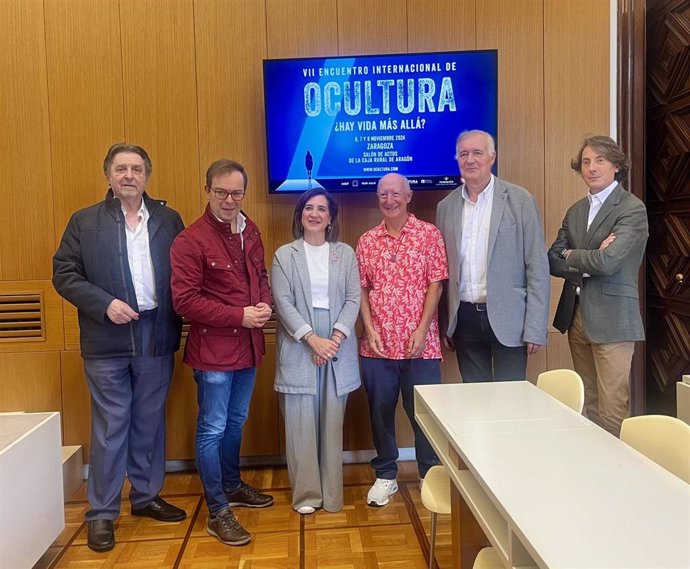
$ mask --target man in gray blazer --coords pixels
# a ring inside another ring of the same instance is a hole
[[[447,349],[456,350],[460,371],[464,382],[496,381],[526,379],[527,356],[536,353],[546,342],[550,290],[548,264],[544,243],[542,223],[534,197],[525,189],[492,176],[491,169],[496,159],[495,144],[492,136],[484,131],[473,130],[461,133],[456,142],[457,160],[464,182],[438,204],[436,222],[444,237],[448,254],[449,277],[439,315],[443,342]]]
[[[644,204],[620,185],[625,178],[630,166],[629,160],[613,140],[604,136],[592,136],[584,141],[577,156],[570,164],[581,175],[589,190],[588,194],[568,209],[555,241],[548,252],[551,274],[565,279],[553,325],[563,333],[567,332],[575,370],[581,375],[585,385],[585,412],[589,418],[618,437],[623,419],[629,415],[629,377],[635,341],[644,339],[638,292],[638,274],[648,235],[648,223]]]

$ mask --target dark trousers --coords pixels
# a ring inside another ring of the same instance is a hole
[[[87,521],[98,519],[116,520],[120,511],[120,497],[126,474],[131,483],[130,502],[134,508],[144,507],[156,497],[163,486],[165,462],[165,404],[171,381],[174,364],[174,354],[159,356],[150,355],[84,360],[84,369],[91,396],[91,445],[87,491],[90,508],[86,515]],[[151,350],[155,318],[140,317],[139,325],[145,353]]]
[[[453,338],[455,344],[460,372],[464,383],[477,382],[518,380],[526,380],[527,353],[526,346],[510,347],[505,346],[498,341],[490,325],[488,315],[485,304],[474,304],[461,302],[458,312],[458,323]]]
[[[367,392],[374,444],[378,455],[371,461],[371,466],[376,472],[376,477],[384,479],[396,479],[398,470],[397,464],[398,452],[395,429],[395,417],[398,398],[402,394],[403,406],[414,431],[416,458],[420,475],[423,479],[430,467],[439,464],[439,459],[415,420],[414,415],[414,385],[440,384],[440,360],[411,359],[401,360],[361,357],[361,363],[363,384]]]

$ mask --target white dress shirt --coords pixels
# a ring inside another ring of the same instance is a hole
[[[486,280],[488,261],[488,246],[494,187],[494,176],[492,175],[487,187],[480,193],[475,203],[470,201],[465,184],[461,190],[464,203],[462,218],[462,236],[459,261],[460,269],[460,287],[459,298],[461,302],[485,303],[487,296]]]
[[[149,213],[142,198],[142,203],[138,213],[138,225],[133,229],[125,222],[127,245],[128,262],[131,274],[139,311],[150,310],[157,307],[157,302],[154,269],[150,252],[148,225]],[[126,220],[126,212],[123,206],[122,210]]]
[[[606,188],[595,194],[588,192],[587,196],[589,203],[589,208],[587,224],[587,231],[588,231],[596,215],[603,204],[618,184],[619,182],[615,181]],[[586,278],[591,276],[589,273],[583,273],[581,277]],[[580,296],[580,288],[579,285],[576,289],[576,295]]]
[[[603,204],[618,184],[619,182],[615,181],[606,188],[595,194],[588,193],[587,195],[589,203],[589,211],[587,225],[587,230],[588,230],[593,220]]]
[[[243,232],[246,227],[246,218],[241,211],[237,213],[236,221],[237,231],[240,237],[241,247],[242,251],[244,249]],[[222,223],[228,223],[214,214],[213,215],[218,221]]]

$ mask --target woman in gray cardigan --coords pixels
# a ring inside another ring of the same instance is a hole
[[[271,271],[272,291],[279,322],[277,333],[277,363],[274,389],[278,392],[286,428],[286,449],[288,468],[293,495],[293,508],[301,514],[311,514],[318,508],[333,512],[341,511],[343,504],[342,460],[342,428],[347,398],[360,384],[357,344],[354,329],[360,302],[360,287],[358,267],[353,249],[348,245],[337,241],[337,203],[321,188],[310,190],[301,195],[296,205],[293,223],[293,234],[296,240],[279,248],[275,254]]]

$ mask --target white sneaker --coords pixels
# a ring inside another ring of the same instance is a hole
[[[315,512],[315,508],[310,506],[302,506],[296,509],[296,511],[300,514],[305,515],[309,515],[314,513]]]
[[[377,478],[375,482],[368,492],[367,499],[368,505],[378,507],[384,506],[389,503],[389,496],[390,496],[398,491],[398,485],[395,479],[390,480]]]

